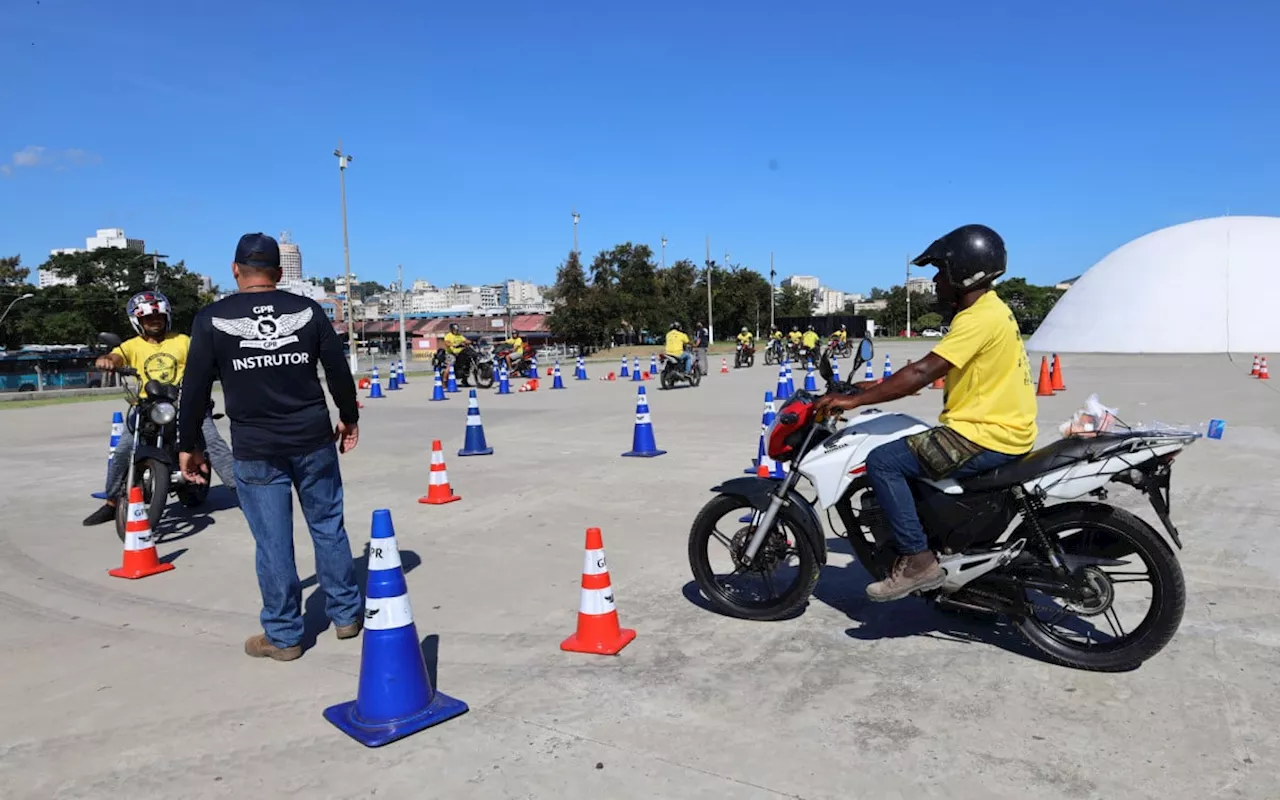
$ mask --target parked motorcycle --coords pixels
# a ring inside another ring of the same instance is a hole
[[[753,345],[747,345],[740,342],[737,345],[735,357],[735,368],[748,367],[754,366],[754,359],[755,349]]]
[[[683,367],[681,358],[662,353],[660,368],[660,383],[662,389],[672,389],[677,383],[686,382],[691,386],[699,386],[702,376],[701,370],[696,358],[692,359],[692,369],[686,372]]]
[[[125,418],[126,432],[133,440],[133,456],[121,494],[116,497],[115,527],[121,542],[126,538],[130,487],[137,486],[141,488],[151,531],[156,532],[171,493],[186,507],[197,507],[205,503],[209,490],[209,482],[201,484],[189,482],[178,468],[177,427],[179,386],[150,379],[145,383],[146,398],[139,398],[140,377],[136,369],[127,366],[115,369],[131,407]],[[106,353],[121,344],[120,337],[111,333],[100,333],[97,341]]]
[[[922,596],[939,607],[1006,616],[1034,648],[1056,663],[1085,670],[1118,671],[1135,668],[1160,651],[1178,631],[1185,602],[1185,585],[1175,550],[1157,530],[1135,515],[1105,502],[1110,484],[1129,485],[1146,495],[1172,544],[1182,548],[1180,535],[1170,516],[1170,476],[1174,458],[1198,436],[1178,431],[1128,431],[1062,439],[991,471],[959,480],[918,480],[912,485],[917,511],[946,575],[944,585]],[[769,456],[790,464],[785,479],[733,478],[711,489],[716,495],[699,513],[689,534],[688,553],[695,581],[712,605],[725,614],[753,620],[778,620],[797,613],[807,603],[827,559],[827,544],[817,510],[835,508],[855,557],[875,579],[884,579],[893,564],[892,529],[867,478],[867,457],[876,447],[928,429],[927,424],[908,415],[867,408],[848,421],[815,413],[815,395],[800,390],[781,409],[764,435]],[[856,393],[850,382],[833,383],[829,358],[819,364],[829,392]],[[871,340],[863,339],[855,353],[854,370],[873,356]],[[755,578],[764,587],[749,592],[728,583],[739,578]],[[810,502],[795,489],[802,478],[812,484],[817,498]],[[720,575],[710,559],[727,549],[727,566]],[[1119,617],[1144,606],[1135,623]],[[1068,501],[1045,507],[1048,499]]]

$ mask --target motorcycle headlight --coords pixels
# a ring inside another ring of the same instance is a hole
[[[153,405],[149,413],[150,418],[152,422],[158,425],[166,425],[174,421],[177,415],[177,409],[172,403],[166,402],[158,402]]]

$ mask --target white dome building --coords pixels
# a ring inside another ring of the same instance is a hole
[[[1058,302],[1028,342],[1028,350],[1039,352],[1112,353],[1280,353],[1280,217],[1239,216],[1199,220],[1155,231],[1116,249],[1084,273]]]

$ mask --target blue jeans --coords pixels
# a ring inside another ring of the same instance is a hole
[[[685,351],[681,356],[682,368],[686,373],[691,373],[693,368],[693,360],[694,356],[692,352]]]
[[[893,529],[896,549],[899,555],[906,556],[924,552],[929,548],[927,536],[918,517],[909,481],[925,477],[926,473],[903,438],[873,449],[867,460],[867,475],[877,499]],[[988,450],[983,451],[946,477],[957,479],[988,471],[1020,457],[1008,455]]]
[[[263,603],[260,620],[267,639],[278,648],[300,644],[304,630],[301,590],[294,557],[292,496],[295,489],[313,541],[318,585],[326,596],[325,613],[336,626],[354,623],[363,612],[363,599],[355,580],[354,564],[344,524],[342,483],[336,446],[332,442],[306,455],[281,456],[263,460],[234,460],[240,504],[256,542],[256,567]]]
[[[202,422],[202,431],[205,441],[205,449],[213,472],[218,476],[222,483],[230,488],[236,487],[231,449],[222,438],[216,427],[212,416],[207,415]],[[116,447],[107,472],[105,491],[108,497],[114,499],[123,491],[133,453],[133,436],[126,426]]]

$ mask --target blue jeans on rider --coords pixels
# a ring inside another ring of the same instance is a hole
[[[895,535],[895,547],[899,555],[906,556],[924,552],[929,548],[927,536],[919,519],[909,481],[927,476],[905,439],[900,439],[873,449],[866,462],[868,479]],[[957,479],[988,471],[1020,457],[984,450],[946,477]]]
[[[693,359],[694,357],[692,352],[686,351],[681,355],[682,367],[683,371],[691,374],[693,366]]]
[[[296,570],[293,531],[293,494],[295,490],[314,545],[318,591],[324,591],[326,616],[337,626],[350,625],[363,614],[363,598],[355,579],[354,564],[344,523],[343,489],[336,444],[330,443],[312,452],[301,456],[279,456],[264,460],[234,460],[241,507],[256,542],[256,568],[263,604],[260,619],[266,637],[273,645],[283,648],[300,644],[304,633],[301,584]]]
[[[212,416],[206,416],[202,424],[202,433],[204,437],[210,466],[224,485],[234,489],[236,484],[231,450],[217,430]],[[122,491],[127,478],[129,463],[132,457],[133,436],[126,426],[115,449],[107,473],[105,489],[108,498],[114,498]]]

